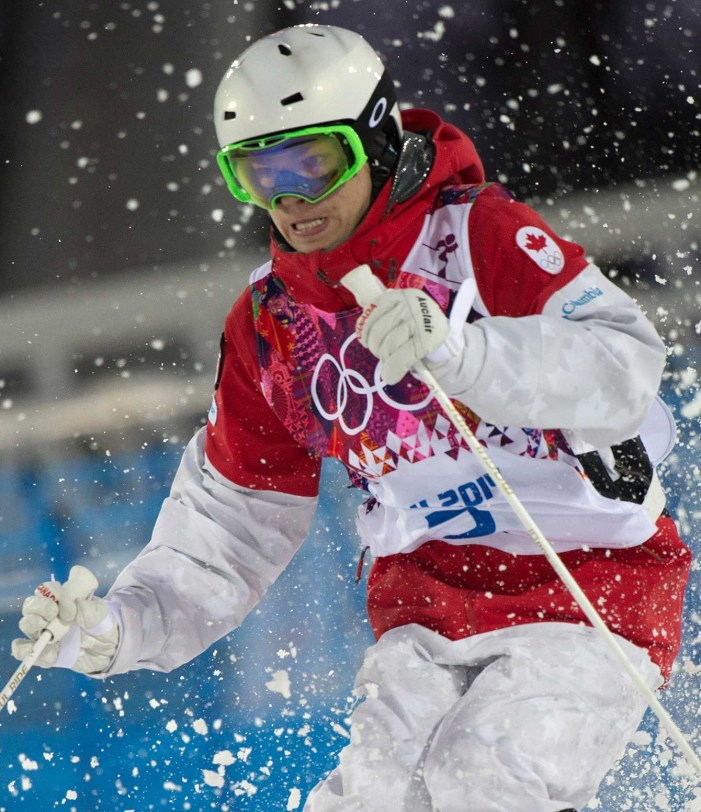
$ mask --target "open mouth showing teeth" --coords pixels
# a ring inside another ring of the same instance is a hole
[[[326,217],[321,217],[313,220],[295,223],[294,223],[292,227],[295,232],[301,233],[318,227],[326,221]]]

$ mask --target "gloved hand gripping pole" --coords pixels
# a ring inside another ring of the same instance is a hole
[[[19,685],[34,665],[47,645],[52,642],[61,640],[67,633],[71,624],[67,624],[56,617],[43,631],[36,641],[30,652],[19,665],[8,682],[0,692],[0,710],[5,706]],[[69,578],[63,586],[64,593],[68,599],[87,599],[97,587],[98,583],[92,572],[83,566],[73,566],[70,572]]]

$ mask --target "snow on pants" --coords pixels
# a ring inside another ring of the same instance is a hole
[[[303,812],[559,812],[572,807],[580,809],[595,796],[599,784],[618,758],[642,719],[646,705],[618,662],[592,628],[565,623],[548,622],[517,626],[454,641],[416,624],[390,629],[368,651],[356,680],[356,692],[364,699],[352,713],[350,743],[340,754],[339,766],[311,792]],[[646,651],[617,636],[617,640],[652,689],[663,683],[658,667],[651,662]]]

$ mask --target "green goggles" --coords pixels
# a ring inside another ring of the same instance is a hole
[[[333,192],[357,173],[368,160],[360,138],[350,126],[334,125],[304,128],[286,133],[231,144],[218,151],[217,161],[230,192],[241,202],[249,202],[269,210],[275,209],[280,198],[286,196],[299,197],[311,203],[315,203]]]

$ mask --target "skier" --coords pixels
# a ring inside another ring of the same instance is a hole
[[[62,643],[48,646],[39,663],[106,677],[142,667],[166,672],[188,661],[240,625],[303,542],[316,506],[322,457],[336,457],[368,497],[358,514],[357,531],[374,558],[368,584],[368,614],[377,642],[369,649],[355,683],[362,701],[351,716],[351,739],[334,771],[310,793],[305,812],[465,812],[558,812],[584,807],[627,744],[646,710],[644,702],[413,370],[422,359],[455,403],[651,688],[664,685],[679,647],[681,608],[691,558],[667,512],[655,467],[673,443],[672,417],[656,396],[665,358],[665,346],[635,303],[587,259],[581,247],[558,236],[536,213],[486,177],[468,136],[427,110],[399,110],[392,81],[378,55],[362,37],[342,28],[303,24],[255,41],[230,67],[217,90],[214,109],[219,164],[232,195],[268,210],[271,221],[271,260],[256,270],[227,318],[209,422],[189,443],[147,547],[124,569],[105,598],[71,600],[60,583],[46,582],[25,603],[14,655],[23,658],[43,628],[57,615],[72,626]],[[370,308],[360,308],[341,280],[363,262],[387,288]]]

